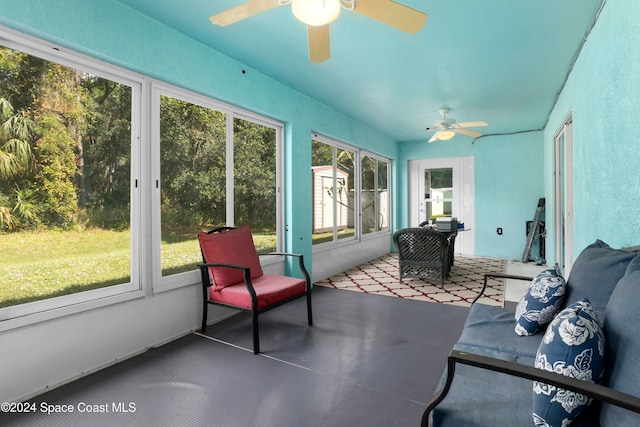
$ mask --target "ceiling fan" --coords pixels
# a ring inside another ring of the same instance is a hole
[[[434,121],[433,127],[428,127],[424,130],[430,131],[431,130],[436,130],[436,132],[428,142],[433,142],[437,140],[449,140],[457,133],[463,134],[475,138],[483,135],[481,133],[467,128],[474,127],[486,126],[489,124],[484,121],[480,121],[457,123],[455,119],[448,118],[448,114],[451,110],[447,107],[439,108],[439,112],[442,116],[442,119]]]
[[[339,17],[341,9],[346,9],[378,21],[411,34],[415,33],[423,27],[427,18],[427,14],[390,0],[251,0],[237,6],[211,16],[210,20],[214,25],[227,26],[257,14],[282,5],[290,4],[294,16],[299,20],[307,25],[309,56],[311,62],[321,62],[330,58],[329,24]]]

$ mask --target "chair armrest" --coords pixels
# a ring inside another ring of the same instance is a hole
[[[481,297],[484,293],[486,289],[488,283],[488,279],[493,278],[515,279],[517,280],[532,281],[533,277],[514,275],[499,273],[486,273],[484,276],[484,280],[482,289],[472,302],[472,304],[476,303]]]
[[[243,275],[244,281],[251,298],[254,305],[257,305],[257,295],[253,286],[250,275],[250,269],[249,267],[230,264],[218,263],[204,263],[199,265],[201,272],[203,289],[209,288],[212,284],[209,276],[208,267],[220,267],[236,269],[243,270]]]
[[[303,254],[294,253],[274,252],[269,252],[271,253],[259,254],[257,255],[262,256],[270,255],[283,256],[287,256],[294,257],[298,258],[299,262],[299,266],[301,271],[305,278],[307,291],[311,290],[311,279],[309,274],[304,264],[304,259]]]
[[[300,257],[304,256],[302,254],[294,253],[273,252],[268,252],[270,253],[266,253],[258,254],[258,256],[267,256],[272,255],[283,256],[287,256]]]
[[[526,276],[516,275],[501,273],[486,273],[485,275],[484,273],[484,278],[485,282],[488,278],[499,278],[514,279],[527,281],[531,281],[535,278],[534,277]]]
[[[447,361],[447,373],[446,382],[442,390],[437,393],[429,403],[423,415],[421,425],[423,427],[427,427],[430,413],[447,395],[454,377],[456,364],[461,364],[489,370],[551,385],[583,394],[593,398],[640,414],[640,398],[635,396],[620,392],[602,385],[591,383],[533,367],[480,355],[452,350]]]
[[[197,266],[202,270],[204,270],[209,267],[223,267],[237,269],[245,270],[249,270],[249,267],[231,264],[217,263],[202,263]]]

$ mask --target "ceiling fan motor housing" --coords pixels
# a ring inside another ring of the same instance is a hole
[[[455,119],[454,119],[444,118],[446,119],[437,120],[434,122],[436,126],[437,127],[444,128],[448,128],[455,124]]]

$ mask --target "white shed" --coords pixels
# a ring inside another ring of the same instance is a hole
[[[333,231],[335,225],[339,231],[348,227],[348,215],[349,203],[348,184],[349,174],[341,169],[337,169],[336,183],[336,190],[334,191],[334,185],[333,166],[329,165],[312,167],[313,179],[313,195],[314,199],[313,208],[313,233],[320,233]],[[334,204],[337,208],[334,214]]]

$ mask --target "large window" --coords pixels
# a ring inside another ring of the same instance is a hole
[[[362,183],[361,197],[362,215],[362,233],[366,234],[389,230],[389,194],[388,173],[389,165],[388,161],[375,158],[369,155],[363,155],[361,163]]]
[[[138,193],[137,162],[138,118],[135,107],[139,101],[141,84],[105,67],[96,69],[91,64],[63,55],[55,55],[30,46],[9,42],[0,48],[0,254],[0,321],[87,300],[140,290],[137,266],[133,261],[137,248],[131,241],[137,226]]]
[[[200,280],[196,264],[202,261],[196,233],[220,226],[250,224],[259,253],[282,250],[281,180],[283,124],[194,93],[158,82],[86,57],[39,46],[39,42],[0,31],[0,124],[0,318],[0,331],[133,298],[148,296],[150,287],[157,291],[193,284]]]
[[[313,201],[313,243],[317,244],[338,239],[354,238],[355,225],[354,220],[355,205],[354,192],[356,177],[354,173],[355,169],[355,151],[342,148],[314,139],[312,145]]]
[[[279,172],[277,157],[282,133],[280,124],[240,112],[206,98],[167,86],[157,85],[153,96],[159,104],[158,113],[160,152],[159,184],[158,189],[160,216],[160,261],[163,277],[172,277],[162,281],[163,286],[173,287],[185,283],[175,274],[194,271],[202,260],[196,233],[224,225],[237,226],[249,223],[259,253],[269,253],[278,250]]]
[[[234,117],[233,124],[233,154],[234,158],[233,179],[232,183],[234,196],[233,223],[237,225],[249,224],[252,230],[257,251],[262,254],[276,251],[278,247],[277,242],[278,174],[277,161],[278,133],[277,128],[243,118]]]
[[[161,223],[161,263],[163,276],[195,269],[197,263],[202,261],[196,236],[200,230],[226,225],[226,114],[206,107],[165,95],[160,95],[160,201]]]
[[[389,161],[354,149],[325,137],[315,134],[312,139],[313,225],[313,244],[352,239],[357,239],[365,235],[389,230]]]

